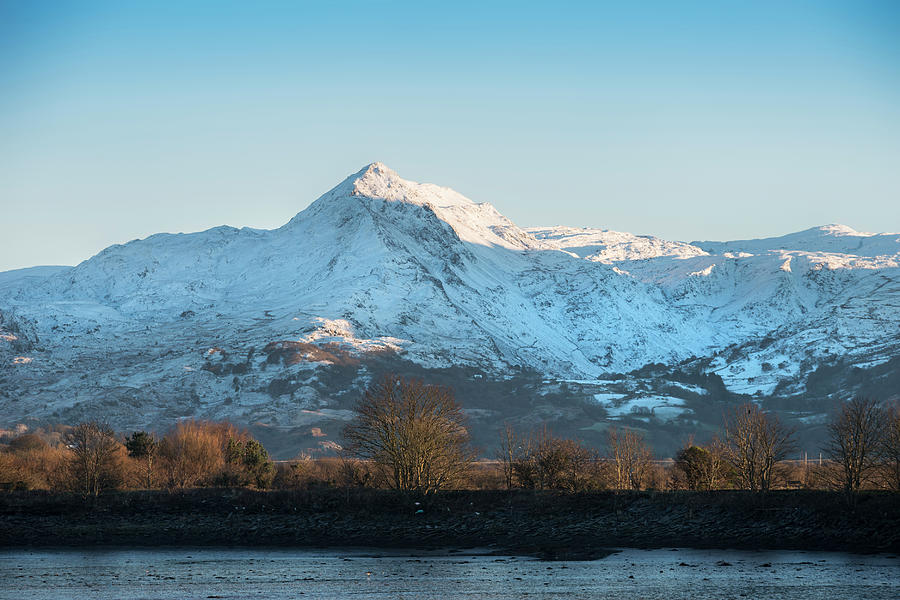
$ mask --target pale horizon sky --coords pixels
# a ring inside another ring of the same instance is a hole
[[[598,227],[685,241],[769,237],[835,222],[863,231],[900,232],[900,3],[890,1],[688,2],[602,3],[453,2],[431,7],[411,2],[176,2],[140,3],[6,0],[0,8],[0,271],[43,264],[76,264],[108,246],[160,232],[197,231],[220,225],[276,228],[364,164],[380,160],[408,179],[451,187],[478,202],[489,202],[520,226],[559,225]]]

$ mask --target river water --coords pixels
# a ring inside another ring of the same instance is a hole
[[[362,549],[323,550],[174,548],[137,550],[0,550],[0,599],[160,599],[217,598],[418,599],[471,598],[486,599],[615,598],[674,599],[751,598],[900,599],[900,560],[897,556],[788,551],[758,552],[678,549],[644,550],[625,549],[598,560],[579,562],[546,562],[527,557],[498,556],[471,550],[435,552],[385,552]]]

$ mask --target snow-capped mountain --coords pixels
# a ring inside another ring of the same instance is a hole
[[[149,426],[182,416],[212,417],[301,429],[346,419],[348,406],[375,371],[389,369],[436,377],[465,390],[495,382],[525,381],[530,404],[515,415],[504,413],[502,392],[488,405],[460,398],[475,419],[488,423],[502,415],[528,421],[577,419],[547,398],[576,396],[601,412],[577,427],[598,432],[597,424],[627,418],[651,425],[700,422],[709,387],[686,381],[684,374],[723,382],[726,394],[807,398],[807,380],[825,365],[870,368],[900,358],[900,234],[864,234],[835,224],[777,238],[729,242],[675,242],[618,232],[564,227],[521,229],[487,203],[475,203],[448,188],[406,181],[378,162],[344,180],[278,230],[218,227],[194,234],[161,234],[108,248],[75,267],[45,267],[0,273],[0,421],[13,422],[27,418],[68,422],[91,415],[107,418],[123,427]],[[669,369],[668,374],[620,376],[653,364]]]

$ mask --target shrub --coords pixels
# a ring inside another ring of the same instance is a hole
[[[18,436],[9,442],[9,449],[16,452],[38,450],[43,450],[48,448],[49,444],[38,435],[33,433],[29,433]]]
[[[705,447],[689,444],[678,452],[674,461],[672,473],[672,479],[674,487],[682,489],[697,490],[709,490],[718,489],[722,486],[727,474],[727,469],[719,447],[715,444]]]
[[[229,485],[246,486],[250,485],[262,489],[267,488],[271,486],[275,476],[274,464],[270,459],[267,452],[260,442],[252,438],[242,441],[230,438],[227,443],[225,455],[226,468],[224,473]]]
[[[242,434],[230,423],[217,423],[188,420],[180,423],[160,441],[158,453],[166,476],[167,484],[171,487],[181,488],[192,487],[213,483],[222,473],[225,466],[225,455],[229,439],[246,440],[246,434]]]

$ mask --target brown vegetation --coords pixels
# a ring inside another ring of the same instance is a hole
[[[60,490],[70,488],[65,480],[67,465],[70,453],[62,448],[49,446],[44,448],[19,450],[13,449],[6,452],[0,452],[0,488],[11,489],[39,489],[46,490],[55,489]]]
[[[357,417],[344,432],[351,445],[335,457],[314,459],[308,456],[275,464],[259,442],[229,423],[182,420],[162,437],[139,431],[124,437],[96,422],[45,429],[8,431],[0,439],[0,489],[73,491],[92,497],[111,489],[183,489],[203,487],[240,487],[293,490],[338,489],[394,489],[428,496],[439,490],[543,490],[581,493],[602,490],[711,490],[838,489],[853,493],[867,488],[900,491],[900,407],[882,408],[875,401],[858,398],[844,404],[830,425],[831,443],[823,461],[786,461],[793,433],[753,404],[741,407],[725,419],[723,439],[697,445],[691,437],[673,460],[656,461],[639,430],[609,428],[607,448],[597,450],[577,440],[557,437],[547,425],[523,434],[507,424],[500,434],[496,460],[476,462],[468,443],[464,415],[449,389],[388,376],[371,387],[357,408]]]
[[[325,362],[341,366],[359,366],[360,359],[349,352],[338,344],[333,342],[319,345],[303,342],[286,340],[268,343],[262,351],[267,354],[267,363],[281,363],[285,365],[291,365],[312,362]]]
[[[215,423],[186,420],[178,423],[175,428],[160,441],[159,454],[168,487],[182,488],[213,484],[215,477],[225,469],[225,454],[229,440],[244,437],[234,426],[228,423]]]
[[[275,473],[274,465],[260,443],[228,423],[182,421],[160,440],[145,432],[136,432],[123,439],[106,425],[95,422],[84,423],[58,431],[28,433],[13,438],[4,448],[0,445],[0,489],[38,489],[74,491],[86,496],[96,496],[108,489],[154,488],[161,484],[169,489],[220,485],[264,488],[272,484]],[[160,478],[154,476],[157,470],[164,475]]]

